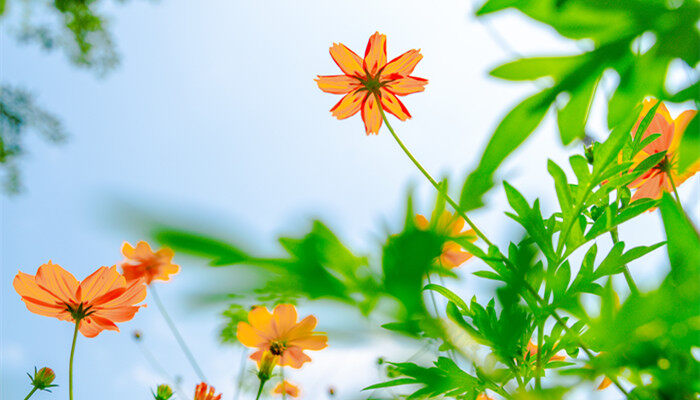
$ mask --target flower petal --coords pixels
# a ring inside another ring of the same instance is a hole
[[[73,275],[58,265],[50,262],[39,267],[35,280],[38,285],[52,294],[62,301],[68,303],[77,303],[76,293],[79,286],[78,282]]]
[[[372,76],[375,76],[379,70],[385,66],[387,61],[386,44],[386,35],[375,32],[369,39],[366,49],[363,64],[364,69]]]
[[[367,91],[356,90],[356,91],[347,94],[330,110],[333,116],[340,120],[348,118],[354,115],[360,110],[365,99],[368,93]]]
[[[290,304],[281,304],[276,306],[273,312],[273,318],[275,327],[275,331],[278,337],[282,337],[294,327],[296,323],[297,318],[297,314],[296,310],[294,306]]]
[[[380,89],[381,94],[380,98],[383,109],[395,116],[402,121],[404,121],[412,117],[403,104],[396,96],[389,92],[383,89]]]
[[[240,321],[237,326],[237,338],[240,342],[242,344],[247,347],[262,347],[268,340],[267,338],[259,334],[259,332],[246,322]]]
[[[426,230],[428,229],[430,224],[428,220],[425,216],[418,214],[417,213],[415,222],[417,228],[422,230]]]
[[[327,336],[323,335],[309,335],[309,336],[298,338],[293,339],[288,342],[289,346],[296,346],[306,350],[319,350],[323,349],[327,347]]]
[[[319,88],[326,93],[339,94],[345,94],[351,91],[358,89],[361,85],[358,79],[344,75],[321,76],[319,75],[315,80]]]
[[[302,349],[295,346],[290,347],[283,353],[279,363],[280,366],[289,366],[293,368],[297,369],[301,368],[304,363],[312,361],[308,355],[304,354]]]
[[[248,317],[248,321],[251,326],[257,330],[264,333],[271,335],[273,334],[272,329],[272,321],[273,315],[268,311],[266,307],[255,307],[249,312]]]
[[[355,53],[344,45],[334,43],[332,47],[329,50],[331,56],[343,73],[349,76],[358,76],[356,77],[366,76],[362,68],[363,60]]]
[[[403,96],[414,93],[420,92],[425,90],[425,85],[429,84],[427,79],[410,76],[405,77],[390,81],[383,87],[398,96]]]
[[[297,338],[305,337],[311,334],[317,324],[317,320],[315,316],[309,315],[297,324],[286,334],[288,340],[293,340]]]
[[[79,287],[80,295],[78,300],[82,302],[89,302],[107,293],[116,289],[125,287],[125,278],[116,271],[116,267],[107,268],[103,266],[79,283]]]
[[[674,122],[674,127],[673,138],[669,147],[669,152],[673,152],[675,153],[679,146],[684,133],[688,125],[692,119],[696,116],[697,112],[696,110],[686,110],[679,115]]]
[[[362,107],[362,111],[361,115],[364,122],[367,135],[374,134],[378,134],[379,130],[382,125],[382,116],[379,108],[376,101],[375,96],[369,95],[364,102]]]
[[[382,78],[391,79],[397,79],[409,76],[413,72],[418,62],[424,57],[420,54],[420,50],[412,49],[393,59],[387,64],[381,74]]]

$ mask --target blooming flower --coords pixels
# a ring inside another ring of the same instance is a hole
[[[641,138],[654,134],[662,135],[649,144],[633,158],[636,165],[650,155],[666,151],[666,155],[659,164],[646,172],[628,186],[637,189],[632,198],[633,201],[642,198],[648,198],[657,199],[661,197],[663,191],[672,192],[671,178],[676,187],[700,170],[700,160],[683,172],[678,169],[677,160],[678,149],[681,139],[688,124],[696,114],[696,110],[687,110],[682,113],[674,121],[663,102],[657,109],[652,121]],[[641,114],[631,133],[634,135],[642,119],[655,104],[657,100],[645,100]]]
[[[268,352],[277,357],[277,363],[281,366],[290,366],[294,368],[299,368],[306,362],[311,361],[310,357],[304,353],[304,350],[320,350],[327,347],[327,338],[324,334],[312,331],[317,324],[317,319],[311,315],[297,323],[297,313],[295,307],[289,304],[282,304],[275,307],[272,314],[264,307],[256,307],[249,312],[247,323],[242,321],[238,323],[237,332],[237,338],[245,346],[259,349],[249,357],[260,363],[264,353]]]
[[[65,321],[79,322],[79,330],[85,337],[96,337],[103,329],[119,331],[115,323],[131,320],[142,305],[136,305],[146,298],[146,287],[141,279],[128,284],[123,276],[117,272],[116,266],[102,267],[80,282],[71,274],[58,265],[50,262],[39,267],[36,276],[20,272],[14,277],[13,286],[31,312]]]
[[[299,391],[300,393],[299,387],[285,380],[277,385],[273,390],[273,394],[283,395],[285,394],[291,397],[295,398],[299,397]]]
[[[318,76],[315,80],[322,91],[334,94],[343,94],[344,96],[330,111],[337,119],[346,119],[360,111],[365,125],[366,134],[377,134],[382,124],[382,114],[377,103],[377,98],[379,98],[381,108],[403,121],[411,117],[410,113],[397,97],[423,91],[428,80],[410,75],[422,57],[419,50],[410,50],[387,63],[386,36],[377,32],[370,37],[363,59],[344,45],[335,43],[330,48],[330,54],[344,75]]]
[[[208,386],[206,383],[202,382],[197,385],[195,391],[194,400],[221,400],[222,394],[215,395],[215,388],[212,386]]]
[[[443,211],[436,224],[436,231],[440,234],[451,237],[464,236],[473,236],[475,239],[469,241],[476,241],[475,231],[471,230],[462,232],[466,221],[462,217],[454,216],[448,211]],[[453,241],[446,241],[443,246],[442,253],[438,260],[443,267],[451,269],[459,266],[472,257],[472,254],[463,250],[459,244]],[[418,214],[416,217],[416,226],[420,229],[426,230],[430,228],[430,223],[425,216]]]
[[[122,269],[124,277],[130,282],[143,277],[148,285],[155,279],[166,281],[170,280],[170,275],[179,272],[179,266],[172,263],[172,259],[174,255],[173,251],[168,248],[163,248],[153,253],[148,243],[144,241],[139,241],[134,249],[127,241],[122,245],[122,252],[125,258],[120,265]]]
[[[538,352],[538,347],[533,341],[529,341],[526,352],[525,357],[526,359],[529,355],[531,357],[535,357]],[[562,361],[566,359],[566,356],[562,355],[555,354],[548,360],[551,361]]]

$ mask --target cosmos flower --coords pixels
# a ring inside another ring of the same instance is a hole
[[[146,283],[149,284],[154,280],[159,280],[168,281],[171,275],[179,272],[179,266],[172,263],[172,259],[174,255],[173,251],[168,248],[163,248],[153,253],[148,243],[144,241],[139,241],[135,248],[125,241],[122,247],[122,252],[125,258],[120,265],[123,272],[124,277],[130,282],[137,279],[144,278]]]
[[[79,330],[85,337],[96,337],[103,329],[119,331],[116,323],[131,320],[142,305],[136,305],[146,298],[146,286],[142,280],[135,280],[128,284],[123,276],[117,272],[116,266],[102,267],[80,282],[71,274],[58,265],[50,262],[40,266],[35,276],[20,272],[14,277],[13,286],[31,312],[65,321],[79,322]]]
[[[474,231],[470,230],[463,232],[465,221],[462,217],[455,216],[448,211],[444,211],[436,223],[435,229],[438,233],[449,237],[468,236],[473,236],[473,240],[469,241],[475,241],[476,237]],[[463,250],[459,244],[453,241],[446,241],[443,246],[442,253],[438,260],[441,265],[446,268],[451,269],[459,266],[472,257],[472,254]],[[426,230],[430,228],[431,224],[425,216],[418,214],[416,217],[416,225],[419,229]]]
[[[285,394],[291,397],[295,398],[299,397],[299,393],[300,391],[299,387],[285,380],[277,385],[273,390],[273,394],[283,395]]]
[[[215,388],[212,386],[208,386],[206,383],[202,382],[197,385],[195,391],[194,400],[219,400],[222,398],[222,394],[215,395]]]
[[[245,346],[259,349],[249,357],[256,361],[260,362],[264,353],[268,352],[277,357],[277,363],[281,366],[290,366],[294,368],[300,368],[306,362],[312,361],[310,357],[303,352],[307,350],[320,350],[327,347],[327,338],[324,334],[313,331],[317,323],[317,319],[311,315],[298,322],[296,309],[292,304],[282,304],[275,307],[272,314],[264,307],[256,307],[248,313],[248,322],[239,321],[237,331],[237,338]]]
[[[652,121],[641,138],[654,134],[662,135],[649,144],[633,158],[635,165],[642,161],[650,155],[666,151],[666,156],[654,167],[628,185],[636,190],[632,198],[633,201],[642,198],[659,199],[664,191],[669,192],[673,190],[671,178],[676,187],[700,170],[700,160],[682,172],[678,168],[678,150],[681,139],[689,123],[696,114],[696,110],[686,110],[675,119],[672,118],[663,102],[657,109]],[[645,100],[641,114],[632,132],[634,136],[641,121],[658,100]]]
[[[344,75],[318,76],[315,80],[322,91],[334,94],[341,94],[345,96],[329,111],[338,119],[346,119],[360,112],[365,125],[366,134],[377,134],[382,124],[382,114],[377,103],[377,98],[379,98],[381,108],[403,121],[412,117],[398,97],[422,91],[429,81],[410,75],[422,57],[419,50],[410,50],[388,62],[386,50],[386,36],[377,32],[370,37],[363,59],[344,45],[334,43],[329,53]]]

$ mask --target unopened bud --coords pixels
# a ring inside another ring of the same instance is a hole
[[[31,380],[31,385],[40,390],[47,390],[48,388],[58,386],[51,383],[55,380],[55,374],[52,369],[46,367],[42,368],[37,371],[36,366],[34,376],[28,374]]]
[[[259,365],[259,369],[258,376],[261,381],[266,381],[270,379],[272,375],[272,372],[277,362],[278,356],[274,355],[269,351],[265,351],[262,356]]]
[[[134,340],[138,341],[141,340],[142,336],[142,335],[141,331],[137,330],[134,330],[132,335],[133,335]]]
[[[165,384],[162,384],[157,387],[157,390],[155,394],[154,392],[154,399],[157,400],[169,400],[173,395],[173,391],[169,386]]]

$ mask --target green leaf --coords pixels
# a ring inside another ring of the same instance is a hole
[[[542,121],[553,100],[550,97],[549,92],[545,90],[528,98],[511,110],[500,123],[494,132],[482,155],[478,166],[467,178],[463,187],[460,200],[460,206],[465,212],[483,206],[482,196],[492,187],[495,172],[504,160],[519,146],[523,143]]]
[[[557,111],[557,121],[562,142],[565,146],[570,143],[575,139],[583,139],[589,111],[597,88],[599,79],[592,79],[587,82],[576,87],[576,89],[570,93],[570,98],[566,105]]]
[[[537,199],[531,209],[526,200],[516,189],[506,182],[504,182],[504,186],[509,203],[518,215],[508,215],[522,225],[548,259],[553,260],[555,256],[552,244],[552,232],[547,231],[539,207],[539,203]]]
[[[643,256],[661,246],[665,244],[665,242],[658,243],[651,246],[640,246],[633,248],[628,251],[623,253],[624,246],[624,242],[616,242],[613,246],[609,253],[599,266],[594,273],[595,279],[605,276],[622,273],[624,265],[638,258]]]
[[[459,307],[461,311],[465,314],[471,314],[467,304],[460,297],[450,290],[442,286],[435,284],[427,284],[423,290],[432,290],[442,295],[450,301]]]
[[[562,57],[539,57],[519,59],[502,65],[492,70],[489,75],[502,79],[514,81],[520,81],[524,80],[529,81],[538,79],[546,76],[559,77],[571,70],[580,60],[580,56],[564,56]]]

